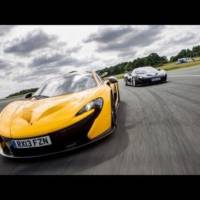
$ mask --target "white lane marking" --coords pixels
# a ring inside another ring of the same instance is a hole
[[[169,75],[169,77],[200,77],[200,75]]]

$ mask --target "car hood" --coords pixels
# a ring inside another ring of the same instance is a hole
[[[36,100],[27,100],[17,101],[10,104],[1,112],[0,119],[0,132],[2,136],[12,138],[21,138],[32,137],[51,132],[61,129],[80,120],[90,114],[90,111],[80,116],[75,116],[78,111],[86,104],[92,100],[98,93],[98,89],[91,89],[86,91],[81,92],[57,97],[53,97],[44,99]]]
[[[163,70],[156,72],[147,72],[149,73],[139,75],[139,76],[144,77],[152,77],[161,76],[165,75],[165,71]]]

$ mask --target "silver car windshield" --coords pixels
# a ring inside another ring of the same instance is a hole
[[[139,69],[134,71],[136,72],[134,73],[139,74],[145,74],[147,72],[145,70],[141,70]]]
[[[152,73],[156,73],[157,71],[155,68],[151,67],[143,67],[145,68],[136,69],[135,72],[137,74],[141,74]]]

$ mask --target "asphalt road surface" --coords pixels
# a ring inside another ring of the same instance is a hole
[[[0,174],[61,174],[143,174],[200,174],[200,66],[186,69],[173,71],[168,73],[168,83],[134,88],[130,86],[126,87],[120,80],[121,103],[118,115],[118,127],[116,132],[112,135],[97,143],[77,151],[68,153],[53,157],[37,160],[21,161],[11,160],[0,157]],[[1,110],[8,102],[4,101],[0,103]]]

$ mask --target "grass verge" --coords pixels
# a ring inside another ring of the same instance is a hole
[[[200,65],[200,60],[196,61],[195,61],[187,63],[178,64],[174,63],[170,63],[160,67],[160,68],[165,70],[168,71],[176,69],[179,69],[191,67],[198,65]]]
[[[199,65],[200,65],[200,59],[187,63],[177,64],[176,62],[170,63],[167,64],[160,67],[158,68],[163,69],[165,69],[163,70],[169,71],[177,69],[187,68],[192,67]],[[115,75],[116,78],[121,79],[123,78],[124,73],[120,74]]]

